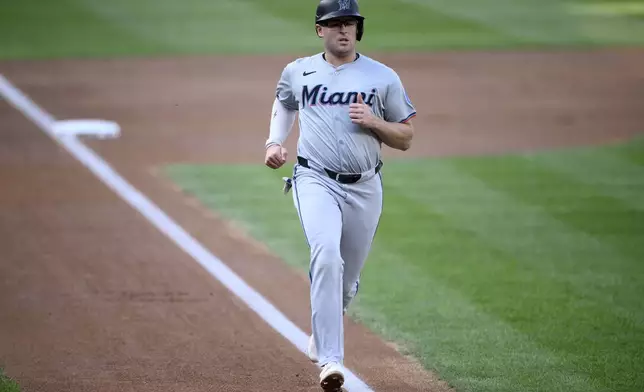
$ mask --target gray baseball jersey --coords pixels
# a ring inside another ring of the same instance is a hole
[[[332,361],[342,362],[344,357],[343,328],[342,311],[347,309],[358,291],[360,274],[371,247],[381,215],[383,203],[382,173],[374,170],[381,157],[381,142],[374,132],[352,123],[349,113],[349,104],[355,102],[359,93],[377,116],[389,122],[405,122],[416,114],[398,75],[390,68],[364,55],[359,55],[355,61],[336,67],[328,63],[320,53],[314,56],[297,59],[286,66],[277,85],[277,98],[289,109],[299,111],[300,136],[298,142],[298,154],[314,163],[317,167],[295,165],[293,175],[293,201],[311,252],[310,257],[311,299],[313,340],[319,361],[323,364]],[[319,166],[340,173],[367,173],[354,183],[341,183],[329,177]]]
[[[300,58],[290,63],[284,68],[276,90],[277,97],[289,110],[299,110],[300,137],[298,141],[298,154],[336,172],[349,173],[358,173],[373,169],[380,159],[381,143],[375,133],[352,122],[349,116],[349,104],[357,101],[357,94],[361,93],[365,103],[371,106],[373,113],[389,122],[405,122],[416,114],[415,109],[407,95],[399,77],[394,70],[383,64],[362,54],[354,61],[335,68],[323,58],[323,53],[308,57]]]

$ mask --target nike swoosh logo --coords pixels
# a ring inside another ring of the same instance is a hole
[[[307,76],[316,72],[318,71],[314,71],[308,72],[304,71],[303,74],[303,76]]]

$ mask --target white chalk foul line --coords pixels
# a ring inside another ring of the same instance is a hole
[[[226,287],[243,301],[274,329],[304,353],[308,342],[308,336],[260,294],[252,288],[219,259],[176,223],[156,205],[119,175],[110,165],[78,139],[76,133],[62,134],[55,132],[56,120],[32,101],[0,74],[0,94],[13,106],[31,120],[92,172],[113,191],[144,216],[159,230],[200,264]],[[346,368],[344,388],[351,392],[373,392],[370,388],[351,371]],[[92,134],[89,130],[86,134]]]

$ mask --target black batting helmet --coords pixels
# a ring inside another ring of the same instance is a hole
[[[315,22],[317,24],[324,24],[324,22],[334,18],[345,17],[352,17],[358,20],[357,31],[357,35],[356,39],[360,42],[364,31],[364,17],[359,12],[358,0],[321,0],[317,7]]]

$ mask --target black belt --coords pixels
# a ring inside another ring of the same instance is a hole
[[[324,168],[324,172],[325,171],[329,177],[341,183],[348,184],[356,183],[362,178],[362,174],[359,173],[355,174],[341,174],[331,170]],[[310,168],[309,164],[307,159],[299,156],[297,158],[299,164],[306,168]],[[375,169],[375,175],[379,172],[383,165],[382,161],[379,161]]]

